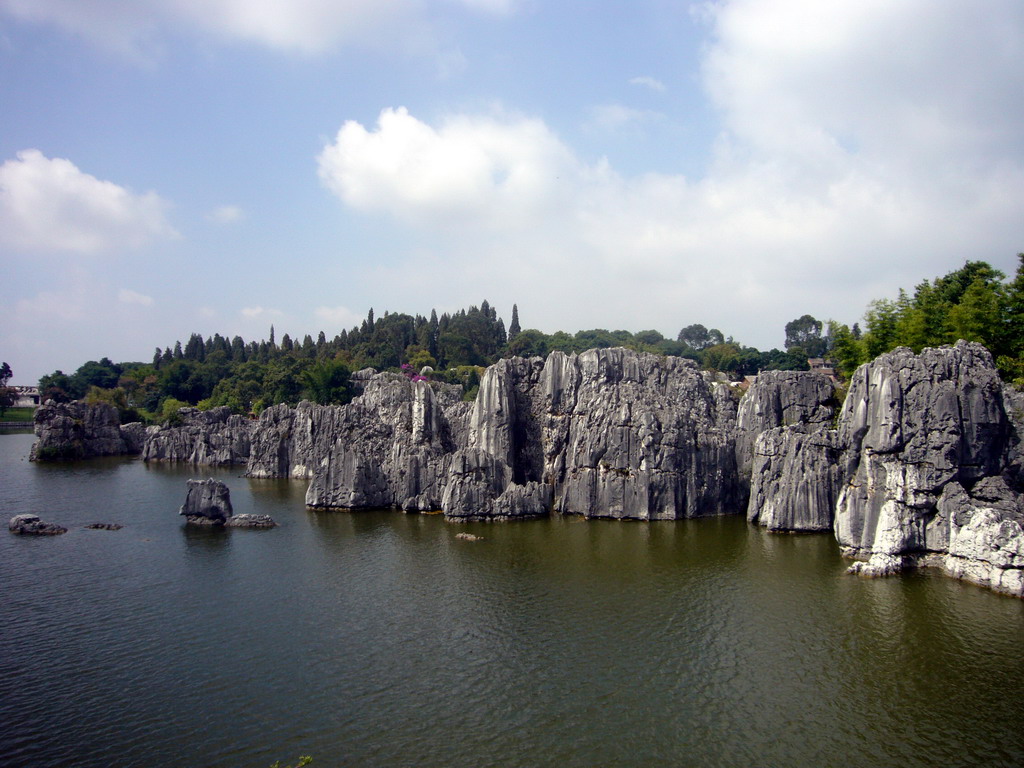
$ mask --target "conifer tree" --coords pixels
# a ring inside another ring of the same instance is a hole
[[[507,336],[509,341],[513,340],[521,331],[517,305],[515,303],[513,306],[511,322],[509,326]]]

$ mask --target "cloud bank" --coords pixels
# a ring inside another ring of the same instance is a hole
[[[926,3],[830,3],[827,7],[789,0],[736,0],[703,7],[714,40],[704,59],[702,82],[721,114],[722,124],[707,175],[696,180],[673,174],[621,175],[605,161],[585,162],[540,119],[502,113],[452,114],[431,125],[399,107],[384,109],[373,127],[347,121],[318,158],[321,182],[348,207],[365,213],[387,214],[455,260],[452,272],[487,284],[487,271],[500,262],[506,299],[562,308],[556,328],[602,322],[633,328],[675,316],[680,323],[711,322],[761,347],[779,343],[783,324],[804,311],[853,323],[869,301],[961,265],[966,258],[1009,259],[1024,246],[1019,201],[1024,198],[1024,65],[1024,6],[1008,0],[990,3],[985,14],[966,4],[938,9]],[[430,286],[433,279],[410,262],[395,274]]]
[[[176,233],[164,216],[168,205],[154,192],[136,194],[110,181],[104,181],[81,171],[70,160],[46,157],[38,150],[30,149],[17,153],[16,159],[6,161],[0,168],[0,242],[14,250],[64,252],[90,254],[140,247],[155,239],[175,237]]]
[[[401,33],[404,46],[422,35],[427,26],[428,9],[443,4],[461,5],[472,11],[502,15],[513,11],[515,0],[450,0],[446,3],[414,0],[134,0],[129,3],[116,0],[0,0],[0,11],[24,21],[53,25],[102,48],[136,56],[145,56],[157,41],[176,31],[202,32],[224,40],[243,41],[283,51],[315,56],[337,46],[394,43],[391,35]]]

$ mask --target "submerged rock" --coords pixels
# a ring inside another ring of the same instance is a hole
[[[185,516],[187,524],[205,526],[224,526],[233,513],[229,490],[223,482],[212,479],[204,480],[189,480],[187,484],[188,488],[184,505],[180,509],[179,514]]]
[[[244,528],[263,529],[276,527],[277,524],[270,515],[260,514],[243,513],[239,515],[235,515],[228,518],[225,524],[227,527],[238,528]]]
[[[94,523],[85,526],[86,529],[116,531],[122,529],[123,526],[119,524],[109,523]]]
[[[40,520],[39,516],[32,514],[20,514],[11,518],[9,522],[9,531],[15,534],[22,535],[59,535],[67,532],[66,528],[57,524],[44,522]]]

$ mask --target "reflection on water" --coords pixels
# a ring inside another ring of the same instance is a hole
[[[1023,680],[1024,603],[928,573],[881,581],[850,578],[830,536],[769,535],[738,517],[651,524],[558,518],[514,524],[448,524],[441,517],[384,512],[311,512],[303,506],[305,482],[245,479],[239,470],[144,464],[130,458],[37,467],[25,462],[31,435],[0,436],[0,502],[10,515],[33,510],[70,529],[56,538],[0,537],[0,722],[0,753],[13,765],[257,766],[312,753],[320,765],[502,766],[1020,764],[1024,761],[1024,714],[1011,700]],[[230,486],[235,511],[272,515],[280,526],[268,531],[190,529],[177,513],[191,477],[218,477]],[[90,522],[121,522],[121,531],[85,531]],[[462,530],[484,537],[475,543],[454,538]]]

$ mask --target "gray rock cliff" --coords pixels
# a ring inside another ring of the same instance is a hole
[[[251,437],[255,427],[254,422],[242,416],[233,414],[225,406],[205,411],[194,408],[180,408],[177,423],[169,423],[146,430],[141,451],[143,461],[162,461],[183,462],[200,465],[227,465],[246,464],[249,458]]]
[[[84,402],[56,403],[51,400],[38,408],[34,416],[36,440],[30,452],[30,461],[47,461],[67,459],[83,459],[101,456],[120,455],[129,453],[134,444],[127,442],[123,436],[117,409],[106,403],[88,404]]]
[[[947,483],[955,481],[969,488],[983,477],[997,475],[1006,467],[1011,429],[1003,404],[1002,386],[988,351],[979,345],[960,342],[954,347],[926,349],[919,355],[902,347],[863,366],[853,375],[840,420],[839,437],[844,453],[844,486],[837,501],[835,531],[838,542],[851,556],[928,552],[928,529],[934,520],[937,501]]]
[[[922,564],[1010,594],[1023,595],[1024,395],[1000,382],[990,354],[978,344],[961,343],[916,354],[902,347],[857,369],[839,415],[834,388],[826,377],[814,373],[764,372],[739,404],[731,390],[688,360],[613,349],[502,360],[485,371],[475,403],[462,402],[461,388],[387,373],[360,372],[360,396],[345,406],[283,405],[267,409],[256,423],[218,410],[205,413],[183,408],[179,426],[120,425],[110,406],[48,405],[38,411],[35,458],[82,457],[126,452],[141,444],[144,459],[246,465],[248,476],[309,479],[306,504],[318,508],[392,507],[412,511],[442,511],[450,520],[509,520],[555,514],[653,520],[740,513],[773,531],[832,531],[846,555],[862,560],[850,568],[864,575],[883,575]],[[204,518],[227,521],[231,513]]]
[[[827,376],[816,372],[763,371],[740,402],[737,420],[736,458],[742,491],[747,495],[747,519],[775,531],[819,531],[832,529],[835,501],[842,475],[838,462],[837,437],[831,430],[839,406],[834,385]]]
[[[795,424],[769,429],[759,434],[753,447],[751,489],[747,512],[748,520],[774,531],[829,531],[833,528],[835,504],[843,480],[837,432],[819,426]]]
[[[835,535],[845,554],[867,560],[850,568],[861,575],[885,575],[913,565],[939,565],[953,575],[1023,596],[1020,568],[1020,496],[1014,471],[1017,427],[1007,413],[1004,390],[987,349],[977,344],[958,342],[956,346],[923,350],[919,356],[902,347],[861,367],[855,374],[840,418],[839,439],[843,452],[844,484],[836,502]]]
[[[444,511],[449,517],[484,516],[505,517],[508,509],[524,510],[529,516],[542,513],[550,493],[550,510],[563,514],[634,519],[676,519],[738,512],[738,485],[735,461],[735,407],[728,392],[690,361],[618,349],[599,349],[571,355],[555,352],[546,359],[506,359],[486,370],[470,420],[468,447],[481,453],[465,454],[449,484],[471,483],[461,493],[456,486],[446,493]]]
[[[294,414],[291,443],[270,441],[253,452],[248,474],[262,470],[261,456],[277,457],[277,471],[284,474],[286,463],[293,478],[297,469],[311,478],[306,497],[307,506],[319,508],[395,507],[410,511],[439,511],[452,458],[464,436],[469,404],[461,402],[461,387],[421,381],[413,382],[400,375],[384,373],[366,381],[362,395],[343,407],[311,407],[303,416],[301,404]],[[280,427],[274,434],[284,434]]]

